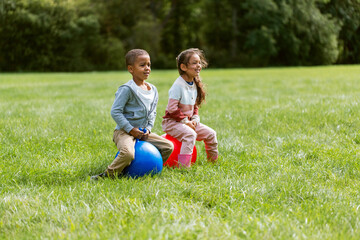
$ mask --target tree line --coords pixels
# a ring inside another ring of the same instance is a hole
[[[212,67],[250,67],[349,64],[360,63],[360,0],[184,0],[18,0],[0,0],[0,71],[90,71],[117,70],[124,69],[124,53],[133,48],[144,48],[151,54],[153,68],[175,68],[175,56],[182,50],[191,47],[203,48]]]

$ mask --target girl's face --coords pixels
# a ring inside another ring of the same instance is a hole
[[[194,77],[198,77],[202,68],[201,61],[201,60],[198,54],[194,53],[190,58],[188,64],[181,64],[181,68],[190,79],[193,79]]]

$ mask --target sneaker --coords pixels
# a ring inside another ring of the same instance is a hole
[[[105,172],[104,172],[96,175],[91,176],[90,180],[96,181],[102,178],[106,178],[110,176]]]

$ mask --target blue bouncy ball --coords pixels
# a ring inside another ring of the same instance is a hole
[[[159,151],[155,146],[150,143],[145,141],[141,141],[137,139],[135,145],[135,157],[131,164],[123,170],[123,174],[134,178],[143,176],[149,174],[153,175],[158,174],[162,171],[163,166],[163,162],[162,157]],[[146,132],[146,128],[142,131]],[[118,152],[115,157],[120,153]]]

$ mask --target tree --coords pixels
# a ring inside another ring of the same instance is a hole
[[[300,1],[292,0],[286,1],[278,1],[279,6],[283,8],[289,9],[290,16],[279,34],[279,56],[283,56],[280,59],[280,64],[291,65],[313,65],[330,64],[335,62],[338,56],[337,39],[340,28],[336,21],[329,16],[321,13],[317,7],[315,0]]]
[[[341,26],[341,30],[339,36],[339,48],[338,46],[340,52],[339,57],[337,60],[338,63],[346,64],[351,63],[360,63],[360,0],[332,0],[327,2],[319,4],[321,11],[328,14],[337,19]]]
[[[0,69],[4,71],[79,71],[102,69],[105,62],[110,66],[104,68],[117,68],[106,53],[107,40],[100,36],[100,25],[96,16],[90,13],[79,15],[75,6],[62,1],[36,1],[7,0],[4,4],[2,14],[2,19],[3,23],[0,27]],[[114,50],[121,51],[122,48],[118,41],[110,47]]]
[[[202,46],[206,52],[207,56],[210,60],[211,66],[221,66],[226,67],[238,65],[239,63],[238,50],[239,52],[238,46],[241,46],[240,32],[242,31],[241,26],[242,16],[238,4],[232,6],[233,1],[226,0],[222,1],[210,0],[204,0],[201,6],[203,10],[199,19],[200,23],[198,26],[201,33],[201,37],[200,41]]]
[[[255,67],[281,65],[317,65],[337,63],[360,63],[360,0],[354,0],[227,0],[113,0],[1,0],[0,5],[0,71],[64,71],[115,70],[124,69],[124,56],[127,51],[134,48],[144,48],[151,54],[153,67],[158,68],[175,68],[175,56],[185,48],[196,47],[204,49],[211,67]]]
[[[199,6],[198,1],[192,0],[171,0],[170,5],[164,18],[160,19],[161,27],[161,49],[160,62],[157,64],[165,68],[172,68],[176,66],[175,57],[183,50],[187,48],[194,47],[198,47],[199,45],[198,41],[200,37],[199,34],[199,27],[198,15]]]

